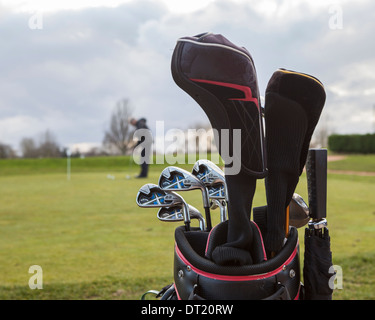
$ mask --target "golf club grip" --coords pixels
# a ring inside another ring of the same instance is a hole
[[[313,220],[320,220],[326,217],[327,195],[327,149],[309,149],[306,164],[307,183],[308,189],[308,197],[309,203],[310,215]]]

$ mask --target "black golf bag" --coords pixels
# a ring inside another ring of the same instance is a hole
[[[229,219],[218,224],[210,230],[195,228],[177,227],[175,231],[174,264],[174,283],[159,292],[158,296],[165,300],[181,299],[186,300],[262,300],[294,300],[303,298],[303,287],[301,283],[298,230],[289,224],[289,205],[306,161],[310,140],[325,101],[325,93],[320,81],[309,75],[283,69],[276,71],[270,80],[266,91],[265,120],[266,127],[264,139],[263,115],[255,68],[251,55],[245,48],[237,46],[221,35],[206,33],[191,37],[185,37],[178,40],[172,59],[172,75],[177,85],[186,92],[202,107],[217,135],[214,140],[225,163],[225,174]],[[254,217],[251,221],[252,203],[257,180],[265,178],[267,206],[254,208]],[[240,131],[241,144],[234,144],[235,131]],[[229,130],[229,139],[224,139],[223,130]],[[233,172],[237,162],[238,171]]]
[[[254,263],[250,265],[236,266],[220,266],[208,259],[211,253],[212,248],[226,240],[221,237],[227,232],[221,232],[228,228],[228,220],[213,228],[210,233],[194,230],[186,232],[183,227],[177,228],[175,232],[174,275],[174,286],[178,299],[188,300],[249,300],[270,299],[274,300],[283,299],[298,299],[300,288],[300,275],[298,233],[296,229],[292,228],[288,239],[280,253],[275,258],[267,259],[260,231],[256,224],[252,223],[254,238],[252,255],[254,259]]]

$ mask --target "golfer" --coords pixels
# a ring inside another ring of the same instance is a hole
[[[147,178],[148,174],[149,160],[150,151],[151,147],[151,139],[147,139],[147,141],[146,142],[146,137],[143,133],[135,146],[135,147],[139,146],[142,142],[141,157],[140,165],[141,167],[141,171],[139,175],[135,178]],[[136,118],[131,118],[129,122],[132,125],[138,130],[140,129],[144,129],[149,130],[149,129],[146,124],[146,120],[145,118],[141,118],[138,120],[134,119]]]

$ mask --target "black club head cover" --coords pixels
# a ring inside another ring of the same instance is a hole
[[[267,201],[267,234],[265,238],[266,249],[270,252],[278,252],[281,248],[285,237],[286,209],[290,202],[305,164],[311,138],[320,116],[326,97],[324,87],[319,80],[309,75],[284,69],[279,69],[274,73],[269,81],[266,91],[265,104],[266,148],[268,171],[268,175],[265,181]]]
[[[251,55],[245,48],[237,46],[221,35],[209,33],[205,33],[192,37],[183,37],[178,40],[173,53],[171,67],[173,78],[177,85],[186,92],[199,104],[206,114],[215,133],[215,142],[226,167],[225,171],[228,194],[228,205],[229,221],[227,242],[222,245],[228,257],[228,248],[234,248],[239,259],[233,258],[234,264],[238,264],[238,261],[251,261],[238,255],[248,255],[248,249],[252,240],[252,230],[249,219],[257,178],[264,178],[266,174],[266,161],[264,153],[264,141],[262,123],[260,98],[255,67]],[[226,258],[226,265],[230,263]]]

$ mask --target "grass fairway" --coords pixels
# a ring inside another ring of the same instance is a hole
[[[350,155],[342,160],[330,162],[328,167],[332,170],[339,170],[354,171],[375,172],[375,159],[374,155]]]
[[[128,158],[115,157],[109,158],[73,159],[71,180],[67,181],[65,159],[49,159],[0,161],[0,299],[138,299],[148,289],[160,289],[173,281],[173,252],[175,224],[163,223],[156,219],[157,209],[141,209],[135,203],[135,197],[139,187],[148,182],[156,182],[164,165],[152,165],[148,180],[126,179],[127,175],[134,176],[139,170],[137,165],[131,165]],[[341,266],[343,270],[343,289],[334,291],[334,299],[375,299],[375,196],[375,177],[370,177],[330,174],[328,181],[328,218],[334,264]],[[40,265],[43,270],[43,290],[30,290],[28,283],[31,276],[28,272],[31,265]],[[182,194],[187,201],[202,210],[201,194],[198,190]],[[253,206],[265,205],[264,181],[259,181]],[[306,177],[303,173],[296,191],[307,201]],[[301,265],[303,264],[303,230],[300,231]],[[214,223],[219,222],[219,212],[212,211]],[[191,170],[192,165],[180,166]]]

